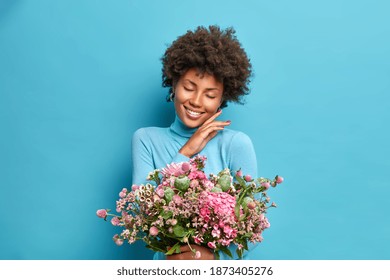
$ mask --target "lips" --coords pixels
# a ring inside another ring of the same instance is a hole
[[[194,111],[184,106],[186,112],[189,117],[195,119],[199,118],[204,112],[200,112]]]

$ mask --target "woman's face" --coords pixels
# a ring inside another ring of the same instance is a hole
[[[188,127],[193,128],[201,126],[204,122],[216,113],[222,102],[223,89],[223,85],[221,82],[217,81],[215,77],[206,73],[200,74],[197,70],[192,68],[187,71],[178,81],[175,88],[175,96],[174,101],[176,113],[183,123]]]

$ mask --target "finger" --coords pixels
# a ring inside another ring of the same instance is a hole
[[[232,123],[229,121],[215,121],[205,126],[203,126],[198,129],[200,131],[198,132],[206,131],[210,129],[217,128],[215,127],[223,128],[230,125]]]
[[[200,134],[203,139],[208,139],[206,138],[210,136],[209,135],[215,132],[217,132],[224,129],[224,127],[215,126],[211,126],[207,128],[203,130],[202,130]]]
[[[207,125],[207,127],[214,126],[218,126],[222,127],[227,126],[231,124],[231,121],[229,120],[227,121],[214,121]]]
[[[217,135],[219,131],[223,130],[223,128],[217,128],[217,129],[209,133],[204,139],[204,141],[207,143],[208,142]]]
[[[191,250],[188,245],[184,245],[180,247],[181,254],[182,253],[183,253],[191,251]]]
[[[206,124],[206,125],[213,121],[219,116],[222,114],[222,110],[217,111],[213,116],[212,116],[207,120],[203,123]]]

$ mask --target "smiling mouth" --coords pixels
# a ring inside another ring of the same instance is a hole
[[[187,113],[191,116],[196,118],[197,117],[198,117],[204,113],[202,112],[197,112],[190,109],[185,106],[184,107]]]

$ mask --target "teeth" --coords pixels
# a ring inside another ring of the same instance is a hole
[[[187,108],[187,112],[194,116],[198,116],[202,113],[192,111],[188,109]]]

